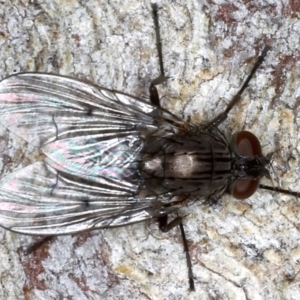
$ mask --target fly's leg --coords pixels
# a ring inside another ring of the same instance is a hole
[[[25,250],[26,255],[30,255],[31,254],[42,247],[45,244],[52,240],[53,240],[54,236],[47,236],[43,237],[40,241],[33,243],[33,245],[29,246],[26,250],[26,252]]]
[[[233,98],[230,102],[225,110],[216,117],[208,124],[207,128],[211,127],[215,127],[219,125],[221,123],[227,118],[228,114],[233,107],[239,102],[244,91],[247,87],[250,81],[260,65],[261,65],[267,53],[270,49],[269,46],[266,46],[257,60],[255,64],[247,78],[238,92]]]
[[[152,80],[149,89],[151,103],[155,105],[155,106],[160,107],[159,95],[157,90],[156,85],[162,84],[164,82],[169,78],[165,76],[162,55],[162,45],[160,35],[158,13],[158,9],[157,4],[152,4],[152,11],[154,23],[156,39],[156,45],[158,54],[160,69],[160,75],[156,79]],[[167,221],[167,216],[163,216],[158,219],[159,224],[159,228],[162,232],[166,232],[179,225],[183,241],[184,249],[186,256],[188,270],[189,286],[191,291],[195,290],[191,259],[190,258],[188,246],[183,226],[182,221],[183,217],[178,217],[169,223]]]
[[[161,217],[158,219],[159,225],[159,229],[163,232],[167,232],[171,230],[173,228],[178,225],[180,228],[181,233],[183,242],[184,250],[186,257],[188,272],[189,286],[191,291],[195,291],[194,280],[192,269],[192,265],[191,260],[189,253],[188,245],[184,229],[182,222],[183,217],[176,217],[175,219],[168,223],[167,216],[168,215]]]
[[[164,77],[164,69],[162,55],[162,45],[160,36],[160,32],[158,14],[158,9],[157,4],[152,4],[152,11],[154,23],[156,38],[156,43],[158,55],[159,60],[160,70],[161,75],[160,76]]]
[[[162,45],[160,35],[159,23],[158,16],[158,9],[157,4],[152,4],[152,11],[154,23],[156,39],[156,45],[158,54],[160,69],[160,74],[156,79],[152,80],[149,89],[151,103],[155,105],[155,106],[160,107],[159,95],[157,90],[156,85],[162,84],[164,82],[169,78],[164,75],[164,69],[162,55]]]
[[[180,222],[179,225],[182,237],[184,247],[184,251],[186,255],[186,259],[188,270],[188,276],[190,289],[191,291],[195,291],[194,280],[192,268],[191,258],[190,257],[188,245],[186,238],[185,232],[184,229],[182,222]]]
[[[260,183],[259,187],[266,190],[274,191],[280,193],[289,195],[293,196],[297,198],[300,198],[300,193],[298,192],[293,191],[285,189],[283,189],[279,187],[274,187],[268,186],[261,184]]]

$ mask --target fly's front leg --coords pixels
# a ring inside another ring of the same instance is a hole
[[[191,259],[189,253],[188,245],[184,229],[182,222],[183,217],[176,217],[175,219],[168,223],[168,219],[167,221],[168,215],[161,217],[158,219],[159,225],[159,229],[163,232],[167,232],[173,228],[178,225],[180,228],[181,233],[183,242],[184,250],[186,257],[188,271],[188,275],[189,285],[191,291],[195,291],[194,280],[193,276]]]
[[[219,125],[221,123],[227,118],[228,114],[233,107],[240,101],[241,97],[242,94],[247,87],[250,81],[260,65],[261,65],[267,53],[270,49],[269,46],[266,46],[257,60],[255,64],[247,78],[238,92],[233,98],[230,102],[225,110],[216,117],[208,124],[207,128],[214,126],[215,127]]]
[[[152,4],[152,11],[154,23],[156,39],[156,45],[158,54],[160,69],[160,74],[156,79],[152,80],[149,89],[151,103],[155,105],[155,106],[160,107],[159,95],[157,90],[156,85],[162,84],[164,82],[169,78],[165,76],[162,55],[162,45],[160,35],[159,25],[158,14],[158,9],[157,4]]]

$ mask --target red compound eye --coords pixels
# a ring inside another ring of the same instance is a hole
[[[242,200],[246,199],[252,196],[256,191],[259,185],[259,180],[249,179],[237,179],[235,182],[231,191],[231,194],[235,199]]]
[[[235,134],[234,134],[232,142],[233,146],[237,153],[241,156],[253,156],[257,155],[258,156],[262,156],[261,146],[259,141],[257,137],[255,135],[248,131],[242,131]]]
[[[261,146],[259,140],[255,135],[250,132],[246,131],[237,132],[233,137],[232,145],[234,150],[236,151],[238,155],[243,156],[262,156]],[[246,199],[253,195],[256,191],[259,185],[259,180],[249,179],[237,179],[234,184],[231,191],[232,196],[237,199],[242,200]]]

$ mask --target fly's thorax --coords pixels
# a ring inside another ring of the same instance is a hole
[[[145,181],[145,184],[150,186],[159,192],[174,191],[178,191],[178,193],[199,193],[202,195],[207,195],[212,193],[217,189],[224,189],[227,185],[231,175],[231,152],[228,147],[226,142],[215,138],[209,134],[204,134],[197,136],[175,136],[153,140],[149,140],[144,149],[141,165],[141,173]],[[151,184],[155,181],[157,185]]]

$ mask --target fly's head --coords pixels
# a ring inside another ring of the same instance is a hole
[[[269,153],[265,157],[262,153],[260,142],[256,136],[250,132],[246,131],[242,131],[235,134],[232,141],[232,151],[235,157],[233,158],[232,165],[232,174],[233,180],[229,187],[230,193],[237,199],[243,200],[250,197],[256,191],[259,186],[259,182],[262,177],[271,178],[268,168],[272,157],[273,153]]]

